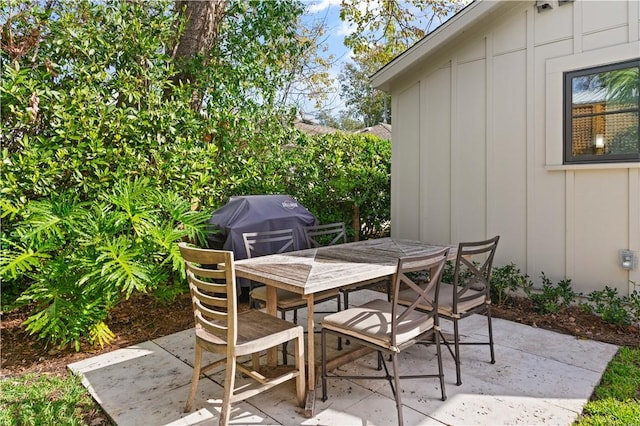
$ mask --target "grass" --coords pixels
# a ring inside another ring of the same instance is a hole
[[[609,364],[603,376],[600,384],[596,387],[592,400],[585,405],[582,415],[574,425],[575,426],[624,425],[640,425],[640,348],[622,347]]]
[[[82,384],[80,378],[71,374],[61,377],[39,374],[28,374],[23,376],[7,378],[0,380],[0,425],[66,425],[70,426],[87,424],[86,418],[98,409],[96,404]]]

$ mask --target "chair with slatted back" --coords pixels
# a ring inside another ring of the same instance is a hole
[[[309,226],[304,227],[304,232],[308,248],[313,248],[337,244],[345,243],[347,242],[345,225],[342,221],[337,223],[325,224],[321,225]]]
[[[282,253],[297,250],[298,246],[292,229],[286,229],[282,230],[244,233],[243,236],[247,257],[251,258],[264,255]],[[286,319],[286,313],[293,310],[293,322],[297,324],[298,319],[297,314],[298,310],[307,307],[307,301],[300,294],[282,289],[277,289],[277,309],[281,314],[282,320]],[[338,290],[329,290],[323,292],[317,293],[314,298],[314,303],[320,303],[332,299],[336,299],[338,312],[341,308],[340,294]],[[250,290],[250,303],[253,308],[256,303],[266,304],[267,294],[265,285],[264,286],[254,287]],[[283,363],[287,365],[287,341],[282,345],[283,351]],[[341,349],[341,340],[338,343],[338,349]],[[323,313],[325,312],[319,311],[315,313]]]
[[[243,240],[245,247],[247,258],[273,254],[283,253],[298,250],[298,246],[293,229],[282,229],[280,230],[253,232],[247,232],[243,233]]]
[[[440,342],[438,310],[438,302],[440,279],[448,253],[449,248],[445,248],[429,255],[405,257],[399,259],[393,285],[392,302],[376,299],[359,306],[350,308],[325,317],[322,321],[322,400],[327,401],[327,379],[381,379],[388,380],[395,398],[399,425],[403,425],[400,379],[432,377],[439,379],[442,401],[446,398]],[[384,367],[386,375],[344,375],[337,372],[330,375],[327,366],[327,334],[351,339],[357,343],[377,350],[378,360]],[[412,375],[399,375],[399,356],[401,352],[414,345],[432,339],[436,346],[438,370],[437,374],[414,371]],[[432,270],[432,278],[427,287],[423,288],[417,285],[412,278],[412,274],[424,270]],[[398,303],[398,293],[401,288],[412,291],[415,302],[409,306],[403,306]],[[390,374],[383,353],[390,355],[394,374]],[[429,311],[417,310],[418,304],[429,304],[433,308]]]
[[[347,242],[345,225],[343,221],[335,223],[313,226],[308,226],[304,228],[305,236],[307,243],[310,248],[346,243]],[[343,295],[343,305],[346,310],[349,306],[349,295],[351,292],[378,287],[384,283],[386,286],[387,300],[390,300],[390,292],[391,282],[387,278],[386,280],[377,280],[356,284],[341,288],[340,290]]]
[[[269,389],[288,380],[295,379],[298,404],[303,407],[305,399],[304,328],[257,310],[250,310],[241,313],[237,312],[236,284],[233,252],[197,248],[181,242],[179,248],[185,263],[192,300],[195,320],[195,359],[191,386],[185,408],[185,413],[192,410],[200,375],[217,367],[226,366],[226,373],[219,425],[228,424],[232,404]],[[295,367],[280,367],[273,369],[259,371],[259,362],[258,353],[288,341],[295,341]],[[254,386],[244,385],[235,387],[236,368],[256,382]],[[202,366],[203,350],[226,356],[208,365]],[[252,365],[246,365],[241,359],[252,355]]]
[[[247,258],[251,258],[271,254],[276,254],[294,251],[298,249],[297,241],[295,237],[292,229],[282,229],[282,230],[251,232],[247,232],[243,233],[243,241]],[[250,283],[250,303],[251,307],[256,307],[253,299],[262,301],[266,300],[266,292],[264,288],[254,294],[257,298],[252,297],[255,284],[252,280]]]
[[[495,359],[491,315],[490,281],[493,261],[499,239],[499,235],[487,240],[472,242],[463,242],[459,244],[453,274],[453,283],[443,282],[441,286],[440,299],[438,307],[441,318],[449,320],[453,322],[454,331],[453,342],[444,339],[443,341],[454,359],[456,366],[457,386],[462,384],[461,375],[460,345],[488,345],[490,349],[491,363],[495,364]],[[459,321],[474,314],[485,314],[488,322],[488,341],[484,342],[470,341],[460,341]],[[413,303],[412,294],[401,292],[399,297],[402,304],[408,304]],[[421,309],[430,309],[429,305],[423,305]],[[450,350],[453,343],[454,350]]]

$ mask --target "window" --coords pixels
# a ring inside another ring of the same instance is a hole
[[[621,63],[564,73],[564,163],[620,162],[640,160],[640,59]]]

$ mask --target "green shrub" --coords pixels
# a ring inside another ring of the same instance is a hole
[[[640,324],[640,290],[638,284],[632,281],[630,282],[634,285],[634,289],[628,297],[628,301],[627,306],[631,317],[631,321],[634,323]]]
[[[441,281],[445,283],[449,283],[453,284],[455,281],[455,261],[446,261],[444,269],[442,275]],[[473,272],[469,271],[464,264],[463,267],[459,270],[458,281],[459,285],[464,285],[465,281],[473,276]],[[477,266],[476,262],[473,264]]]
[[[604,289],[591,292],[587,297],[588,303],[581,303],[581,305],[587,312],[591,312],[597,314],[605,321],[609,323],[626,326],[634,323],[640,321],[640,295],[637,291],[633,291],[629,296],[619,296],[617,289],[605,286]]]
[[[359,239],[377,237],[389,234],[390,208],[390,176],[391,146],[390,142],[370,135],[359,135],[338,133],[333,135],[311,136],[299,134],[292,148],[284,150],[281,169],[288,172],[283,174],[284,190],[297,199],[315,215],[320,223],[345,222],[348,226],[349,239],[353,241],[353,219],[354,205],[358,208],[360,225]]]
[[[522,274],[515,264],[511,263],[501,267],[493,268],[491,279],[491,299],[493,303],[499,305],[508,304],[510,300],[518,291],[529,292],[533,285],[527,274]]]
[[[277,102],[278,92],[291,78],[284,59],[296,56],[303,47],[292,34],[302,6],[295,2],[229,2],[218,42],[207,59],[213,63],[205,67],[201,56],[184,65],[175,63],[170,52],[181,23],[172,1],[136,2],[95,2],[77,0],[51,3],[37,2],[2,2],[9,18],[2,29],[17,43],[1,52],[0,98],[2,155],[1,181],[2,259],[0,265],[3,310],[22,303],[33,311],[25,325],[30,333],[49,342],[78,344],[84,337],[99,345],[112,338],[106,322],[108,311],[122,299],[136,292],[149,293],[164,301],[186,288],[175,242],[183,238],[202,239],[202,224],[233,195],[288,193],[310,209],[321,223],[341,221],[351,224],[354,204],[360,211],[360,238],[388,233],[390,184],[390,143],[373,137],[343,134],[316,138],[304,135],[291,127],[292,111]],[[183,69],[198,70],[191,84],[174,85],[174,77]],[[199,110],[191,108],[193,93],[201,93],[206,101]]]
[[[522,274],[515,264],[511,263],[501,267],[493,267],[490,280],[490,293],[492,302],[498,306],[508,304],[513,297],[521,290],[527,294],[531,294],[531,289],[533,284],[528,275]],[[451,261],[446,262],[441,281],[450,283],[454,282],[455,263]],[[464,267],[460,272],[460,282],[464,282],[472,273]]]
[[[55,200],[32,201],[27,206],[24,219],[14,230],[16,239],[3,241],[11,248],[6,249],[0,265],[0,275],[5,283],[28,281],[28,287],[18,299],[18,303],[31,305],[32,313],[24,324],[29,332],[49,342],[61,344],[74,343],[78,349],[81,337],[86,336],[93,343],[103,345],[114,337],[105,322],[108,312],[124,297],[128,298],[133,292],[150,293],[162,300],[170,300],[176,293],[185,292],[183,263],[175,242],[184,239],[204,241],[204,226],[209,215],[191,211],[190,203],[176,195],[163,193],[150,187],[147,181],[134,181],[116,184],[112,191],[103,195],[99,201],[91,203],[79,201],[76,194],[65,192]]]
[[[569,307],[574,302],[577,295],[572,288],[571,279],[566,279],[562,280],[555,286],[547,276],[543,272],[541,276],[543,282],[543,286],[540,292],[535,292],[530,288],[525,288],[525,293],[531,300],[536,311],[543,314],[552,313],[557,313]]]

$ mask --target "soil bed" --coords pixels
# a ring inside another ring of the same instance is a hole
[[[150,296],[137,296],[123,302],[113,310],[109,316],[107,323],[117,337],[112,343],[102,348],[82,345],[80,353],[71,348],[61,349],[45,346],[26,333],[20,326],[26,316],[24,311],[14,311],[3,314],[0,325],[1,341],[1,377],[13,376],[27,373],[66,374],[67,364],[89,357],[181,331],[193,327],[193,319],[189,295],[185,294],[169,305],[164,306],[156,304]],[[534,312],[528,299],[517,299],[512,306],[494,307],[493,312],[495,317],[576,336],[580,338],[595,340],[622,346],[640,346],[640,328],[634,326],[622,327],[606,323],[596,316],[585,312],[577,306],[559,314],[540,315]],[[247,304],[241,303],[240,310],[248,309]]]
[[[640,346],[640,326],[619,326],[605,322],[599,316],[586,312],[578,306],[572,306],[557,314],[540,314],[535,311],[530,300],[523,298],[517,298],[511,306],[492,306],[493,317],[501,318],[516,322],[575,336],[578,338],[587,339],[609,343],[619,346]]]

